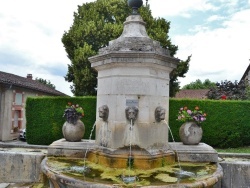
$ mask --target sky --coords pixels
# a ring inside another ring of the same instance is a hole
[[[185,61],[189,55],[192,55],[189,70],[185,78],[179,78],[181,86],[194,82],[198,79],[202,81],[208,79],[213,82],[219,82],[223,80],[228,80],[233,81],[241,79],[250,62],[250,0],[148,0],[152,13],[155,18],[162,17],[171,22],[169,35],[173,44],[178,45],[178,50],[175,57]],[[66,82],[64,78],[68,70],[67,66],[70,62],[61,41],[64,32],[68,31],[73,22],[73,15],[77,10],[78,5],[88,2],[93,2],[93,0],[0,0],[0,71],[6,72],[25,77],[29,74],[33,74],[33,78],[42,78],[48,80],[57,87],[56,89],[68,95],[73,96],[70,90],[71,83]],[[145,5],[147,0],[143,0]]]

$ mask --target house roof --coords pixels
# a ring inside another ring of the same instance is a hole
[[[186,98],[199,99],[203,99],[207,98],[206,94],[208,93],[209,89],[185,89],[181,90],[177,93],[176,94],[175,98]]]
[[[4,72],[0,71],[0,84],[8,84],[33,90],[42,92],[53,95],[60,96],[67,96],[67,95],[46,85],[39,82],[35,80],[32,80],[32,78],[27,78]]]
[[[244,80],[248,74],[250,70],[250,64],[249,64],[241,79],[240,81]]]

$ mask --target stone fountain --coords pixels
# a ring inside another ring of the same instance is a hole
[[[62,156],[68,159],[75,158],[84,159],[84,167],[86,161],[104,168],[110,168],[114,170],[130,168],[128,170],[150,170],[164,167],[168,165],[174,165],[177,161],[217,163],[218,157],[217,152],[207,145],[202,143],[197,146],[186,146],[180,143],[168,143],[169,87],[170,72],[177,66],[179,60],[171,56],[168,50],[161,47],[159,42],[152,40],[147,34],[145,27],[145,23],[137,12],[138,8],[142,5],[142,0],[129,0],[128,3],[133,9],[133,13],[125,20],[123,34],[118,38],[109,42],[109,46],[104,48],[100,49],[98,55],[88,58],[92,66],[98,73],[97,105],[96,122],[96,141],[84,140],[80,142],[68,142],[62,139],[51,144],[48,150],[48,156]],[[49,177],[51,187],[114,187],[116,182],[105,183],[99,182],[90,182],[83,178],[73,178],[62,173],[58,170],[52,168],[47,159],[45,159],[42,164],[43,172]],[[219,166],[210,177],[199,182],[193,182],[193,184],[210,187],[217,183],[222,175]],[[134,186],[142,186],[135,183],[136,179],[124,172],[124,177],[130,177],[128,184],[132,182]],[[186,184],[166,185],[162,182],[159,186],[169,187],[173,186],[185,188]],[[119,184],[118,187],[126,186],[123,184]],[[84,170],[80,173],[87,174]]]

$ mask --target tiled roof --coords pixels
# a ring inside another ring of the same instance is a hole
[[[206,94],[208,93],[209,89],[184,89],[186,90],[181,90],[176,94],[175,98],[186,98],[199,99],[203,99],[207,98]]]
[[[52,95],[61,96],[67,96],[67,95],[50,87],[46,86],[46,85],[39,82],[38,81],[23,77],[8,73],[0,71],[0,84],[8,84],[16,86],[25,88],[42,92],[47,93]]]

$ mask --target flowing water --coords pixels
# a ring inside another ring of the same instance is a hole
[[[182,170],[180,163],[179,156],[177,151],[174,147],[173,150],[175,150],[177,158],[178,165],[179,167],[179,171],[176,171],[175,173],[179,179],[184,176],[193,177],[195,177],[195,174],[194,173]],[[167,122],[164,120],[164,121],[167,125],[172,138],[173,142],[175,142],[172,132]]]
[[[130,136],[129,137],[130,141],[129,146],[129,170],[131,170],[131,166],[132,152],[132,145],[131,140],[132,128],[133,124],[132,126],[132,120],[131,118],[130,128],[130,132],[129,130]]]
[[[131,141],[132,139],[131,137],[133,136],[131,136],[133,128],[132,125],[133,127],[133,120],[131,119],[129,131],[129,156],[128,161],[129,175],[127,176],[123,176],[121,177],[123,182],[126,183],[132,183],[136,181],[136,176],[131,176],[132,162],[132,145]]]
[[[87,148],[85,152],[84,159],[84,166],[86,166],[86,159],[87,153],[89,149],[88,145],[87,144]],[[91,141],[92,136],[96,123],[94,123],[94,124],[91,131],[89,138],[89,141]]]
[[[87,146],[84,156],[84,165],[82,167],[76,166],[72,166],[71,169],[72,171],[76,171],[84,173],[89,171],[88,167],[86,165],[86,159],[87,153],[89,149],[89,145],[87,143]],[[93,124],[92,129],[89,137],[89,141],[88,143],[90,143],[92,136],[96,123],[94,123],[94,126]]]

